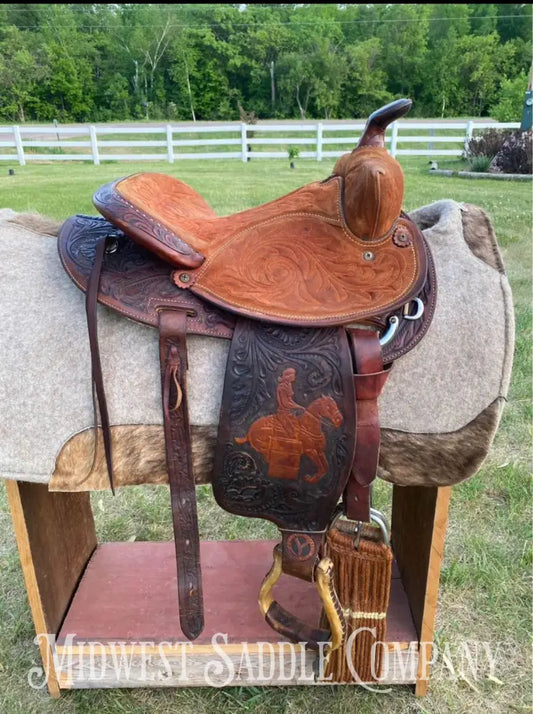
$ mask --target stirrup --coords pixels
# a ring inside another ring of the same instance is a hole
[[[314,628],[300,620],[282,607],[273,597],[272,590],[282,574],[282,555],[279,543],[274,549],[273,555],[274,559],[272,567],[265,577],[260,588],[258,601],[260,610],[268,623],[278,632],[294,642],[306,642],[309,648],[318,650],[321,642],[329,642],[323,651],[327,658],[330,653],[341,647],[344,641],[346,632],[346,625],[339,600],[335,590],[333,576],[333,562],[328,556],[321,559],[315,569],[315,581],[325,615],[330,629]]]

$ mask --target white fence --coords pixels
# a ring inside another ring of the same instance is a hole
[[[252,158],[287,158],[290,146],[298,150],[298,157],[317,159],[339,157],[356,144],[364,127],[364,122],[344,123],[315,122],[287,124],[224,124],[205,126],[200,125],[122,126],[18,126],[0,127],[0,149],[10,149],[11,153],[0,153],[0,161],[16,161],[23,166],[28,161],[42,161],[59,160],[90,161],[97,165],[102,161],[124,161],[161,160],[169,162],[191,159],[239,159],[245,162]],[[465,143],[477,129],[494,128],[519,128],[521,124],[474,121],[422,121],[410,120],[393,122],[388,130],[386,139],[390,153],[394,156],[461,156]],[[161,139],[131,139],[131,135],[161,136]],[[54,149],[49,153],[35,153],[37,147]],[[128,148],[137,150],[132,153],[114,152]],[[155,149],[159,152],[141,153],[143,149]],[[424,148],[400,147],[426,144]],[[127,139],[121,140],[113,137],[127,135]],[[224,135],[208,139],[209,134]],[[264,133],[270,135],[265,137],[257,136]]]

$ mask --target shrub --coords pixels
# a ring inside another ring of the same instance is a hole
[[[490,107],[489,113],[498,121],[502,122],[521,121],[526,90],[528,83],[528,78],[525,72],[521,72],[518,76],[513,79],[509,79],[505,78],[502,80],[498,103]]]
[[[532,130],[525,132],[517,130],[509,133],[500,150],[494,158],[492,165],[493,169],[498,172],[516,174],[532,174],[532,144],[533,134]]]
[[[504,135],[509,132],[495,129],[488,129],[475,134],[467,143],[465,150],[465,158],[471,161],[476,157],[483,156],[494,157],[500,150],[503,144]]]
[[[532,172],[532,132],[523,132],[519,130],[507,130],[489,129],[478,133],[469,140],[465,146],[464,157],[474,165],[474,160],[479,159],[475,164],[479,166],[486,165],[488,159],[491,171],[506,173],[528,174]],[[471,170],[481,171],[482,169],[475,169]]]
[[[488,172],[492,161],[493,157],[481,154],[472,158],[470,169],[473,172]]]
[[[288,149],[288,156],[289,160],[293,160],[299,156],[299,150],[298,148],[294,146],[290,146]]]

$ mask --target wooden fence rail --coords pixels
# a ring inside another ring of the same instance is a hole
[[[23,166],[29,161],[71,160],[78,161],[89,161],[97,165],[102,161],[122,161],[161,160],[169,163],[190,159],[238,159],[244,162],[261,158],[288,158],[290,147],[302,158],[321,159],[339,157],[356,144],[365,126],[364,122],[343,123],[310,122],[287,124],[249,124],[239,123],[204,126],[200,125],[120,126],[91,125],[77,126],[0,126],[0,150],[8,149],[9,153],[0,153],[0,161],[16,161]],[[473,120],[465,121],[410,121],[395,121],[388,129],[386,139],[390,153],[394,156],[462,156],[465,144],[476,130],[490,128],[521,128],[518,122],[499,123]],[[48,153],[35,152],[36,148],[53,149]],[[150,135],[150,139],[136,139],[135,135]],[[125,154],[119,150],[128,148],[136,151]],[[424,148],[413,148],[412,144],[418,145],[425,144]],[[203,137],[210,134],[218,134],[215,138]],[[259,136],[264,134],[277,134],[282,136]],[[160,149],[143,153],[144,149]]]

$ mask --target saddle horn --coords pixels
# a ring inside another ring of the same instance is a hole
[[[381,148],[385,148],[385,133],[387,128],[390,124],[408,113],[412,105],[412,100],[404,98],[390,103],[382,107],[371,114],[368,120],[362,135],[357,145],[357,149],[368,146],[373,146]]]
[[[371,241],[383,238],[392,231],[402,208],[404,187],[403,174],[400,164],[390,155],[385,147],[385,132],[388,125],[404,115],[410,110],[412,103],[411,99],[403,98],[388,104],[373,112],[370,116],[358,144],[352,152],[341,157],[336,163],[333,173],[343,178],[344,198],[344,218],[349,229],[360,239]]]

